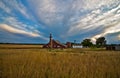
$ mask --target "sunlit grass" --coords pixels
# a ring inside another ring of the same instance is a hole
[[[0,49],[0,68],[2,72],[1,75],[0,73],[1,78],[120,78],[120,52],[112,51],[94,51],[90,50],[74,49],[66,49],[60,50],[62,49],[57,50],[41,49]]]

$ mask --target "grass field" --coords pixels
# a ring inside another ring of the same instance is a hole
[[[120,78],[120,52],[118,51],[108,51],[97,49],[63,49],[53,50],[37,48],[31,49],[26,48],[22,49],[20,45],[19,48],[1,48],[0,51],[0,78]]]

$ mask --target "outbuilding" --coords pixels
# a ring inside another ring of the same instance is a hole
[[[106,50],[111,50],[120,51],[120,45],[107,45],[106,48]]]

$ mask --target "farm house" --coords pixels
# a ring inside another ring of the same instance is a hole
[[[61,44],[60,42],[53,39],[52,38],[52,34],[50,34],[50,35],[49,39],[50,37],[48,44],[46,44],[42,47],[45,48],[67,48],[67,45]]]

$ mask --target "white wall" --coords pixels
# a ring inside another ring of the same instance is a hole
[[[73,45],[72,48],[83,48],[83,46],[81,45]]]

